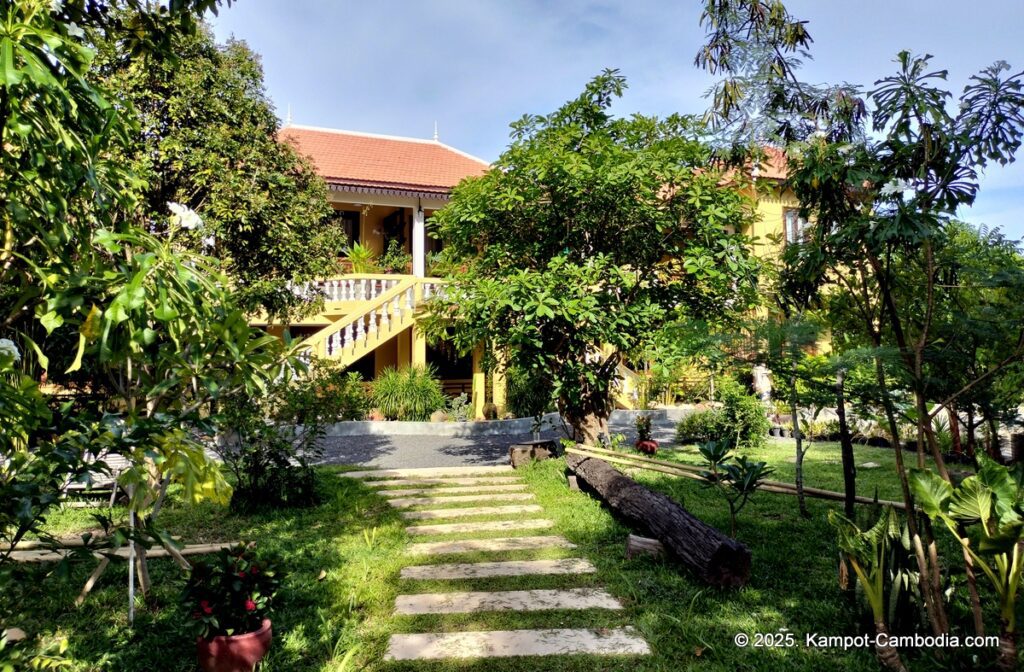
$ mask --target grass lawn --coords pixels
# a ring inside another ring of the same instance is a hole
[[[825,512],[842,504],[810,500],[811,520],[799,518],[794,497],[762,492],[741,514],[738,537],[753,550],[753,573],[748,587],[734,592],[708,588],[669,562],[647,558],[626,560],[622,549],[627,532],[596,500],[566,488],[561,459],[537,463],[522,472],[545,512],[527,516],[552,518],[558,532],[580,546],[576,551],[554,549],[501,554],[503,560],[584,556],[599,568],[596,575],[491,578],[440,582],[400,580],[397,573],[408,564],[495,559],[488,553],[421,559],[402,556],[407,539],[399,515],[370,490],[332,469],[323,470],[324,503],[317,508],[238,515],[213,507],[187,507],[175,502],[167,510],[162,523],[191,543],[245,539],[281,553],[290,572],[274,616],[275,643],[262,671],[341,670],[344,654],[357,647],[347,669],[399,671],[550,671],[807,670],[878,671],[871,649],[827,650],[804,647],[804,634],[840,635],[862,633],[864,610],[841,595],[837,585],[837,551]],[[177,631],[184,618],[176,603],[183,577],[169,560],[151,561],[155,588],[149,608],[139,610],[134,630],[127,628],[125,564],[111,568],[81,608],[71,606],[91,567],[75,567],[69,581],[45,574],[46,568],[28,567],[22,579],[31,591],[16,625],[30,632],[54,632],[68,637],[78,670],[194,670],[193,644]],[[580,657],[390,664],[380,662],[391,633],[558,627],[616,627],[633,624],[651,644],[654,656],[636,659]],[[596,610],[395,617],[391,612],[397,593],[467,590],[580,587],[600,584],[626,605],[621,613]],[[636,478],[680,500],[697,516],[720,529],[728,529],[727,508],[696,482],[651,472],[636,472]],[[879,469],[861,469],[858,477],[860,494],[898,497],[890,450],[857,447],[857,463],[877,462]],[[820,443],[807,455],[807,484],[841,491],[842,478],[837,445]],[[784,629],[796,634],[797,646],[777,649],[738,648],[733,642],[734,635],[777,632]],[[779,440],[752,454],[776,466],[775,480],[792,479],[792,441]],[[909,654],[911,670],[982,668],[964,652],[938,663],[927,652]],[[50,526],[65,533],[88,525],[88,516],[80,509],[54,515]],[[966,605],[957,600],[950,608],[955,624],[968,627]],[[944,558],[954,572],[960,571],[958,556],[947,545]],[[672,458],[697,462],[695,454],[685,447]],[[416,537],[416,541],[434,541],[441,537]],[[980,662],[990,660],[992,652],[984,651]]]

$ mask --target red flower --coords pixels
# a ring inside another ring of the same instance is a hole
[[[203,613],[208,614],[206,615],[212,614],[213,609],[209,606],[209,602],[206,600],[200,600],[200,606],[202,609]]]
[[[256,610],[257,606],[255,602],[251,599],[247,599],[245,603],[245,607],[246,611],[251,612]]]
[[[259,573],[259,566],[254,564],[250,569],[250,574],[255,575]]]
[[[238,573],[238,577],[243,579],[246,578],[247,575],[245,571],[241,571],[239,572]]]

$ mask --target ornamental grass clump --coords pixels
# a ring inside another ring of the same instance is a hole
[[[221,549],[214,558],[196,562],[183,592],[182,601],[189,613],[191,629],[200,637],[209,641],[219,635],[238,635],[259,630],[264,619],[268,617],[283,577],[275,557],[257,552],[255,544],[241,543],[233,547]]]
[[[401,369],[388,368],[381,372],[373,382],[370,395],[372,405],[380,411],[386,419],[406,421],[427,421],[433,412],[447,408],[447,400],[433,366],[425,367],[409,367]]]

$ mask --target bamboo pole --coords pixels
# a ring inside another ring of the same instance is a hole
[[[640,469],[644,469],[697,480],[706,480],[701,476],[702,468],[694,466],[652,459],[589,446],[565,448],[567,452],[588,456]],[[846,501],[843,493],[804,486],[805,495],[820,499],[835,501]],[[761,488],[766,491],[781,494],[798,495],[795,485],[777,481],[763,481]],[[860,504],[890,506],[900,510],[906,510],[905,503],[886,500],[877,500],[857,495],[854,501]]]

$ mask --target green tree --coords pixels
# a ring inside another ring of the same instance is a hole
[[[752,204],[737,184],[723,184],[721,173],[709,169],[709,151],[698,139],[703,129],[691,118],[612,118],[607,109],[626,87],[623,77],[609,70],[589,83],[581,95],[547,116],[526,116],[512,125],[513,142],[486,175],[465,181],[454,190],[451,202],[434,216],[435,224],[449,254],[465,260],[467,272],[456,278],[433,308],[434,333],[443,336],[445,327],[463,353],[484,342],[502,353],[507,364],[551,382],[558,407],[581,441],[593,444],[606,429],[611,397],[621,361],[641,354],[662,325],[686,316],[719,321],[753,303],[756,265],[740,232],[753,216]]]
[[[175,34],[171,52],[144,60],[131,57],[120,40],[96,39],[99,52],[93,67],[108,90],[115,91],[138,128],[123,152],[131,171],[143,181],[141,215],[162,222],[169,203],[180,203],[198,212],[205,224],[204,230],[192,232],[188,239],[191,249],[223,259],[244,307],[260,308],[275,316],[306,308],[305,293],[291,291],[294,286],[335,273],[344,233],[331,221],[326,184],[293,146],[278,140],[279,124],[265,90],[260,60],[243,41],[229,40],[225,45],[216,44],[211,30],[204,26],[194,32]]]

